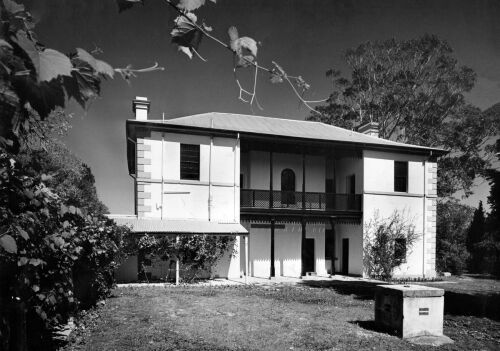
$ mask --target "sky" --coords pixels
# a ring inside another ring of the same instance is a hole
[[[129,84],[118,76],[102,84],[101,97],[84,110],[71,102],[66,110],[72,114],[72,127],[65,139],[66,145],[93,170],[99,197],[109,208],[111,213],[133,214],[133,179],[127,174],[125,120],[134,118],[131,104],[135,96],[145,96],[151,100],[150,118],[159,120],[164,112],[166,119],[210,111],[253,114],[248,105],[238,100],[238,90],[233,75],[231,53],[204,37],[198,52],[208,61],[185,57],[169,40],[175,13],[161,0],[145,0],[145,4],[119,14],[115,0],[23,0],[38,22],[36,29],[40,41],[48,47],[69,53],[78,47],[91,51],[97,46],[104,51],[98,58],[116,67],[124,67],[130,64],[135,68],[147,67],[157,62],[166,70],[140,75]],[[474,69],[478,77],[476,86],[466,98],[483,110],[500,101],[500,0],[230,0],[217,0],[217,4],[209,3],[196,12],[198,18],[213,28],[213,35],[227,42],[227,28],[232,25],[237,27],[241,36],[250,36],[259,42],[258,62],[267,67],[275,60],[290,74],[302,76],[311,86],[308,97],[312,100],[327,98],[330,92],[330,84],[324,73],[332,67],[349,74],[342,57],[345,51],[366,41],[415,38],[426,33],[435,34],[449,43],[460,63]],[[288,86],[270,83],[267,75],[261,73],[258,78],[257,95],[263,111],[255,110],[255,114],[281,118],[304,119],[309,113],[298,101]],[[480,199],[484,202],[489,190],[487,183],[479,181],[474,194],[463,202],[476,207]],[[244,71],[241,75],[245,87],[252,87]]]

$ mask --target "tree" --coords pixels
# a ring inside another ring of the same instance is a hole
[[[393,277],[394,269],[406,261],[407,256],[411,253],[412,248],[419,236],[415,231],[415,227],[412,220],[407,218],[404,212],[394,211],[388,218],[381,218],[377,211],[365,226],[364,231],[363,256],[364,266],[368,275],[373,278],[388,280]]]
[[[450,272],[458,275],[462,274],[466,267],[469,254],[467,250],[466,243],[467,232],[473,215],[473,208],[459,203],[456,199],[451,199],[446,201],[438,201],[437,208],[436,249],[436,264],[438,271],[445,272]]]
[[[470,194],[474,179],[488,167],[489,163],[482,153],[486,151],[491,155],[491,148],[486,145],[488,137],[498,132],[500,122],[466,102],[464,94],[470,91],[474,85],[476,76],[472,69],[464,66],[459,66],[451,48],[446,42],[432,35],[425,35],[420,38],[402,41],[390,40],[382,42],[368,42],[346,52],[345,59],[351,71],[350,79],[341,77],[339,71],[332,69],[327,72],[327,76],[331,79],[333,91],[325,106],[316,107],[320,114],[311,115],[309,119],[316,120],[354,130],[358,125],[371,121],[379,123],[380,137],[423,146],[447,148],[452,152],[439,160],[439,184],[438,189],[441,196],[449,196],[459,190],[465,190],[466,196]]]
[[[469,267],[469,272],[479,272],[483,255],[482,250],[478,247],[478,243],[485,239],[485,216],[482,201],[480,201],[478,208],[474,211],[474,215],[471,223],[469,228],[467,232],[466,245],[467,249],[470,254]]]

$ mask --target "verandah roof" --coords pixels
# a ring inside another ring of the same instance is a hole
[[[249,233],[240,223],[229,223],[213,222],[197,220],[164,220],[144,218],[139,218],[132,216],[125,217],[117,216],[109,216],[119,225],[125,225],[131,227],[131,231],[135,233],[150,233],[181,234],[195,234],[244,235]]]

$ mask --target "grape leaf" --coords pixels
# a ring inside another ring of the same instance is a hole
[[[233,26],[228,29],[228,33],[230,40],[230,47],[238,58],[236,65],[236,67],[246,67],[251,65],[257,55],[257,42],[253,39],[249,37],[239,37],[236,27]]]
[[[186,17],[182,16],[178,16],[175,20],[175,25],[171,33],[172,38],[172,42],[178,45],[180,50],[185,53],[192,59],[192,50],[197,51],[201,41],[203,35],[202,31],[197,28],[192,24],[197,22],[197,17],[191,12],[186,13]],[[186,18],[187,16],[189,20]]]
[[[113,67],[106,62],[101,60],[96,59],[97,71],[99,73],[110,78],[113,78],[114,76],[115,71],[114,71]]]
[[[119,10],[119,13],[122,13],[121,12],[129,9],[132,7],[136,4],[141,3],[143,6],[144,4],[144,0],[116,0]]]
[[[38,81],[49,81],[59,76],[59,75],[66,76],[71,76],[72,66],[70,59],[65,55],[55,50],[51,49],[45,49],[39,53],[39,64]]]
[[[13,237],[9,235],[2,235],[4,236],[0,237],[0,246],[3,247],[4,250],[10,253],[17,253],[17,246],[15,241]]]
[[[35,44],[28,36],[26,32],[22,31],[18,31],[15,41],[25,52],[30,59],[36,73],[38,82],[50,81],[60,75],[65,76],[71,76],[72,65],[69,57],[53,49],[44,49],[40,51],[37,48]]]
[[[113,68],[107,63],[101,60],[96,59],[89,53],[83,49],[77,47],[76,52],[76,58],[86,63],[97,73],[110,78],[113,78],[114,74]]]

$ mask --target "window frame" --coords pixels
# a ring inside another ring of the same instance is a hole
[[[196,181],[200,180],[200,144],[193,144],[181,143],[180,146],[180,180]],[[190,168],[185,166],[190,164],[195,166]],[[193,152],[193,154],[189,155],[190,152]],[[185,150],[189,148],[192,150]],[[195,160],[197,156],[197,162]]]
[[[409,183],[409,166],[408,161],[394,161],[394,192],[403,193],[408,193]],[[405,168],[405,175],[398,174],[398,166],[396,165],[405,165],[404,170]],[[401,188],[397,187],[403,183],[397,180],[402,180],[400,179],[404,179],[404,191],[403,188]]]

